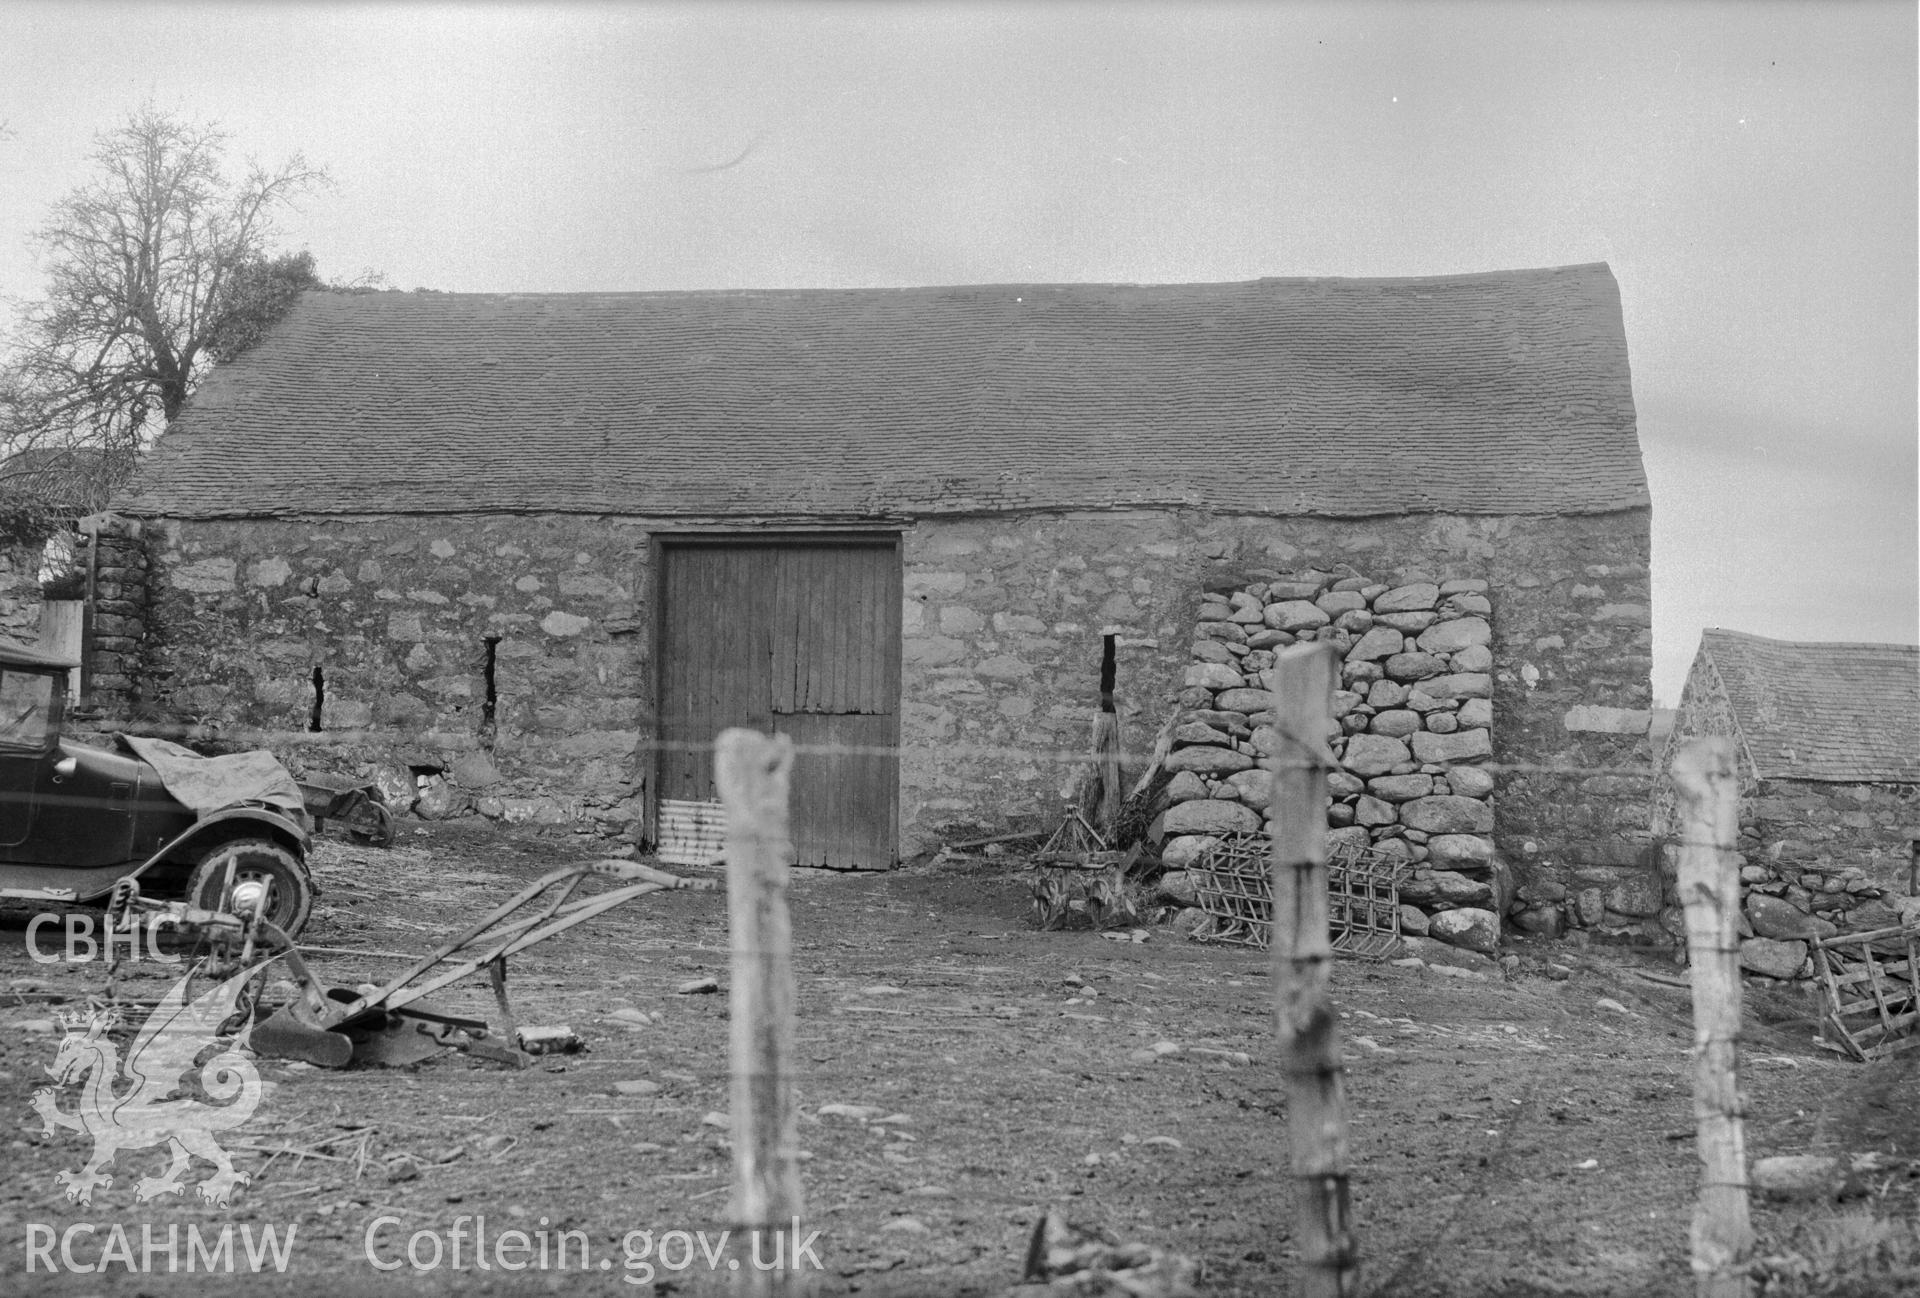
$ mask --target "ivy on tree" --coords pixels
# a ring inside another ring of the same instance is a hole
[[[28,448],[75,448],[109,491],[162,423],[176,416],[210,363],[236,355],[257,340],[304,289],[322,287],[310,254],[271,251],[276,215],[329,178],[298,153],[271,170],[249,160],[236,175],[226,157],[227,134],[215,125],[190,122],[148,105],[96,139],[93,178],[56,203],[37,238],[48,280],[45,296],[25,308],[0,382],[0,430],[10,454]]]

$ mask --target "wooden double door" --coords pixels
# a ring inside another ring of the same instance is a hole
[[[898,537],[862,535],[771,540],[691,539],[662,542],[658,590],[659,662],[659,796],[667,799],[714,800],[712,742],[721,730],[736,725],[791,736],[799,748],[791,785],[790,818],[797,865],[885,869],[897,861],[901,571]]]

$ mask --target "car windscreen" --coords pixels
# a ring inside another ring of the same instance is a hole
[[[0,747],[43,748],[52,732],[56,677],[50,674],[0,667]]]

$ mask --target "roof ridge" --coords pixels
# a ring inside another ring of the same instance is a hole
[[[1920,654],[1920,645],[1894,641],[1885,642],[1806,640],[1788,640],[1729,628],[1709,627],[1703,629],[1703,636],[1712,635],[1734,637],[1763,644],[1797,648],[1826,649],[1859,649],[1892,650]]]
[[[454,298],[514,300],[663,297],[671,296],[708,297],[767,295],[940,293],[1000,289],[1025,291],[1119,289],[1140,290],[1176,290],[1329,285],[1364,287],[1488,283],[1511,279],[1537,279],[1577,275],[1611,275],[1610,263],[1598,261],[1549,266],[1405,276],[1258,276],[1251,279],[1147,281],[985,281],[937,284],[755,287],[672,289],[497,290],[387,289],[377,290],[320,288],[303,291],[302,295],[385,300],[400,298]]]

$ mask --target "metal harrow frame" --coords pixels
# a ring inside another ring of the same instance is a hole
[[[1272,926],[1271,846],[1264,833],[1226,834],[1189,867],[1199,906],[1210,918],[1195,938],[1267,949]],[[1399,952],[1401,939],[1398,878],[1404,867],[1399,858],[1370,849],[1340,848],[1328,860],[1329,932],[1334,953],[1364,959],[1386,959]]]

